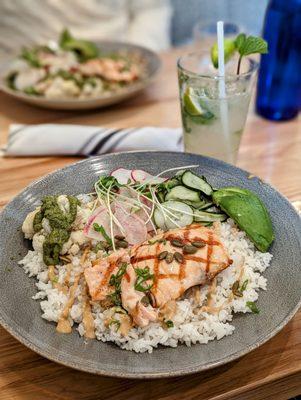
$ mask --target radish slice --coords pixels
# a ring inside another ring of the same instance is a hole
[[[123,228],[126,233],[126,239],[130,245],[138,244],[144,242],[147,238],[147,229],[144,221],[141,220],[138,216],[134,214],[130,214],[126,213],[124,209],[120,205],[116,204],[115,207],[115,212],[114,214]]]
[[[134,181],[137,182],[143,183],[146,182],[150,184],[157,184],[166,181],[166,178],[158,177],[152,175],[147,172],[142,170],[136,169],[137,170],[132,170],[131,176]]]
[[[147,174],[145,171],[136,169],[137,170],[132,170],[131,176],[134,181],[137,182],[144,182],[146,180]]]
[[[90,217],[85,227],[84,228],[84,233],[87,237],[100,241],[106,240],[105,239],[101,233],[102,232],[98,232],[94,229],[94,225],[96,222],[99,226],[103,226],[103,227],[108,235],[109,237],[110,235],[110,220],[108,212],[106,208],[104,207],[98,207]],[[120,232],[117,233],[116,228],[114,229],[114,233],[118,234]]]
[[[132,184],[133,182],[133,180],[131,175],[132,171],[133,170],[130,170],[122,168],[115,169],[117,170],[112,171],[110,175],[116,178],[119,184],[126,184],[130,181]]]

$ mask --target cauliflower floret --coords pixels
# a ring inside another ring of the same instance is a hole
[[[79,252],[80,248],[78,244],[74,244],[70,247],[69,252],[69,254],[75,255]]]
[[[51,227],[48,219],[47,218],[43,218],[42,222],[42,226],[44,230],[45,233],[48,234],[51,232]]]
[[[101,79],[95,78],[93,84],[89,83],[85,83],[82,89],[81,97],[85,97],[97,96],[100,95],[104,90],[104,85]]]
[[[64,254],[68,253],[69,250],[73,243],[71,237],[69,237],[68,241],[63,244],[62,249],[60,253],[60,254],[64,255]]]
[[[82,231],[79,230],[71,232],[71,238],[73,242],[79,244],[80,246],[84,244],[89,242],[90,241],[89,238],[86,237]]]
[[[89,218],[91,214],[91,210],[88,208],[83,208],[79,206],[77,206],[77,214],[75,220],[72,225],[74,229],[83,229]]]
[[[34,218],[36,214],[40,211],[40,206],[33,211],[28,214],[25,219],[22,225],[22,231],[24,234],[25,238],[30,239],[34,236],[35,232],[33,226]]]
[[[48,98],[74,97],[78,96],[80,93],[80,89],[74,81],[70,80],[64,80],[64,79],[60,77],[55,77],[57,78],[54,78],[50,86],[46,89],[45,93],[45,97]]]
[[[77,59],[74,53],[72,52],[59,52],[59,54],[43,53],[40,54],[39,57],[41,63],[48,66],[50,74],[54,74],[61,70],[65,70],[67,71],[72,67],[77,65]]]
[[[58,206],[59,206],[62,212],[67,213],[69,212],[70,208],[70,206],[68,198],[66,195],[59,195],[57,199]]]
[[[43,251],[43,244],[45,240],[45,236],[39,233],[37,233],[33,236],[32,243],[33,247],[35,251],[42,253]]]
[[[17,74],[15,81],[15,87],[19,90],[23,90],[29,87],[33,86],[46,76],[46,71],[43,69],[31,68],[26,69],[28,70],[23,70]]]
[[[81,246],[90,241],[89,238],[86,237],[82,231],[78,230],[76,231],[71,232],[70,236],[67,242],[64,243],[61,252],[61,254],[71,253],[72,254],[76,254],[79,250],[79,246]],[[72,247],[76,244],[76,247]]]

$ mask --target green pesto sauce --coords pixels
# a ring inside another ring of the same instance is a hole
[[[33,227],[35,232],[39,232],[42,228],[42,222],[43,218],[47,218],[51,227],[51,231],[49,235],[47,235],[43,244],[43,260],[46,265],[56,265],[59,261],[59,255],[64,243],[67,242],[70,236],[71,226],[75,219],[77,214],[77,205],[81,205],[79,201],[75,196],[67,196],[69,203],[69,213],[64,213],[60,208],[57,201],[57,196],[45,196],[42,201],[41,210],[34,216]]]

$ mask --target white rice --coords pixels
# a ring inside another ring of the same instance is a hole
[[[229,256],[235,261],[231,266],[218,275],[216,292],[213,297],[215,307],[222,306],[220,311],[215,313],[201,311],[202,304],[195,304],[194,296],[192,295],[177,301],[177,314],[172,318],[174,326],[168,329],[163,328],[160,323],[152,323],[145,328],[132,328],[126,337],[121,336],[113,325],[109,327],[105,326],[103,310],[99,304],[94,304],[92,308],[95,326],[96,338],[104,342],[110,341],[115,343],[124,349],[139,352],[151,352],[160,344],[165,346],[176,347],[180,342],[190,346],[197,343],[205,344],[214,339],[218,340],[233,333],[235,329],[232,323],[233,314],[238,312],[247,313],[252,312],[245,302],[257,300],[259,289],[266,290],[267,279],[261,275],[269,265],[272,257],[271,253],[262,253],[257,251],[244,232],[238,230],[231,219],[221,224],[221,240],[228,251]],[[53,287],[48,278],[47,267],[43,262],[40,246],[36,250],[30,251],[19,263],[30,277],[36,277],[36,284],[38,291],[32,298],[41,302],[42,316],[45,320],[57,322],[67,300],[67,296]],[[84,335],[85,331],[82,321],[81,285],[79,285],[76,298],[70,312],[69,320],[71,325],[75,324],[80,335]],[[242,297],[236,297],[231,301],[227,301],[232,292],[232,285],[238,278],[243,263],[243,273],[240,278],[240,282],[249,281]],[[73,268],[71,276],[71,284],[75,275],[80,269],[80,253],[73,257]],[[200,288],[200,303],[205,302],[209,286]],[[66,272],[66,266],[59,266],[59,282],[63,283]],[[91,253],[90,260],[95,259],[96,255]]]

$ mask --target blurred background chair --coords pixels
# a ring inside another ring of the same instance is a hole
[[[176,46],[187,43],[193,38],[193,28],[199,21],[204,22],[215,22],[221,19],[228,22],[232,22],[242,27],[244,31],[250,34],[257,35],[261,33],[265,11],[269,0],[190,0],[186,1],[180,0],[172,0],[171,2],[173,9],[173,15],[171,33],[172,45]]]

